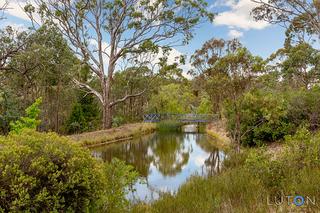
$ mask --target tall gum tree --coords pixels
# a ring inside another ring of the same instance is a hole
[[[287,35],[291,36],[294,34],[298,35],[300,41],[306,34],[315,36],[318,39],[320,39],[320,0],[250,0],[258,5],[252,10],[253,17],[257,20],[263,20],[273,24],[280,24],[284,25],[287,29]]]
[[[243,120],[242,105],[242,96],[251,89],[254,85],[257,77],[263,73],[265,64],[264,60],[260,57],[252,55],[237,39],[235,39],[228,41],[214,38],[206,42],[205,42],[201,49],[195,51],[195,54],[191,57],[191,61],[194,68],[193,73],[204,86],[205,91],[209,91],[210,96],[212,96],[211,100],[213,104],[217,103],[221,104],[224,103],[224,109],[222,110],[220,105],[216,106],[216,112],[222,111],[228,122],[227,123],[229,135],[232,141],[235,145],[236,151],[240,152],[241,139],[252,129],[243,130],[242,125]],[[259,121],[255,126],[261,125],[262,121]]]
[[[103,117],[103,129],[111,128],[112,124],[112,107],[119,103],[131,98],[141,95],[147,88],[135,94],[126,94],[122,97],[118,99],[112,99],[112,87],[114,74],[123,61],[132,65],[139,66],[138,64],[145,66],[149,61],[148,57],[140,57],[147,54],[152,54],[167,53],[169,49],[176,45],[186,44],[192,37],[194,28],[201,22],[207,19],[212,20],[214,15],[206,11],[207,3],[203,0],[72,0],[35,0],[34,5],[28,5],[24,8],[32,19],[34,13],[39,13],[42,22],[51,22],[57,24],[62,33],[71,45],[71,49],[75,51],[79,58],[88,64],[92,73],[98,77],[100,81],[100,89],[95,89],[77,79],[73,79],[77,85],[88,90],[88,92],[93,94],[98,98],[102,105]],[[163,63],[167,57],[162,57],[160,61]]]

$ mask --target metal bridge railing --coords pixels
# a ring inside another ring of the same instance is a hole
[[[211,122],[219,118],[218,117],[217,115],[207,114],[194,114],[192,113],[188,114],[184,114],[166,113],[153,113],[149,114],[145,114],[143,117],[144,122],[159,122],[165,120],[172,120],[181,122],[185,122],[185,123],[189,122],[193,122],[197,123],[206,122],[206,123]]]

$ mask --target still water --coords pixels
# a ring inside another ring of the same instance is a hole
[[[143,182],[137,182],[135,185],[136,191],[132,194],[128,195],[130,199],[150,201],[159,197],[159,193],[164,192],[175,192],[181,184],[185,183],[188,178],[193,175],[213,175],[220,171],[221,166],[225,156],[223,152],[215,147],[210,143],[211,138],[205,134],[195,133],[154,133],[154,134],[142,137],[137,139],[122,143],[109,145],[93,149],[93,155],[98,158],[101,158],[105,161],[109,161],[115,157],[122,160],[134,166],[139,173]]]

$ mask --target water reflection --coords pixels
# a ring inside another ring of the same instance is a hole
[[[136,183],[137,190],[133,196],[136,198],[146,200],[156,199],[160,191],[175,191],[192,175],[196,174],[201,175],[213,175],[221,170],[221,164],[224,158],[224,154],[210,143],[210,139],[207,135],[201,134],[179,133],[167,133],[165,134],[158,133],[147,136],[129,142],[110,145],[94,149],[92,155],[101,158],[105,161],[109,161],[115,157],[125,161],[129,164],[133,165],[145,180],[145,184]]]
[[[189,154],[192,150],[191,144],[184,143],[184,139],[185,135],[179,134],[180,135],[173,134],[161,135],[157,134],[154,139],[154,142],[150,144],[151,149],[153,154],[153,163],[157,169],[161,172],[162,175],[167,176],[175,176],[176,174],[181,172],[183,166],[188,163],[189,158]]]

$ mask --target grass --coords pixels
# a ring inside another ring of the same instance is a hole
[[[150,204],[140,203],[133,208],[132,212],[160,213],[165,212],[176,212],[191,213],[200,212],[204,213],[219,212],[267,212],[268,207],[265,201],[265,191],[257,179],[243,169],[235,169],[226,172],[220,175],[207,178],[201,177],[193,177],[185,184],[181,186],[175,195],[165,194],[158,200]]]
[[[90,132],[68,136],[72,139],[80,143],[81,145],[89,147],[97,146],[106,144],[113,143],[130,139],[154,132],[156,129],[156,125],[151,123],[137,123],[133,124],[129,124],[121,126],[117,128],[112,128],[112,129]]]
[[[231,140],[225,135],[227,135],[221,123],[217,123],[213,124],[208,124],[205,130],[205,131],[207,134],[215,140],[209,142],[211,143],[218,148],[225,151],[230,151],[228,150],[232,149],[232,145]]]
[[[181,128],[182,124],[180,122],[171,120],[165,120],[160,122],[159,121],[156,125],[156,128],[158,132],[177,132],[181,131]]]
[[[268,151],[267,147],[242,149],[242,152],[238,154],[232,152],[224,162],[224,167],[221,173],[215,176],[207,177],[192,177],[183,185],[179,189],[175,194],[164,194],[157,200],[151,203],[145,203],[141,202],[133,207],[132,212],[160,213],[175,212],[191,213],[198,212],[208,213],[211,212],[287,212],[320,212],[320,204],[319,200],[320,194],[319,186],[320,178],[320,133],[315,134],[311,134],[304,130],[300,130],[296,135],[286,137],[285,143],[277,159],[272,158],[273,154]],[[303,206],[296,206],[292,198],[298,195],[303,196],[306,200],[309,196],[314,203],[305,202]],[[291,195],[291,200],[287,198]]]

